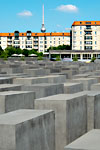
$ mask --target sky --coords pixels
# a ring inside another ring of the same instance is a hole
[[[71,26],[74,21],[78,21],[83,20],[83,21],[94,20],[100,20],[100,0],[0,0],[0,33],[5,32],[13,32],[16,30],[18,30],[20,32],[27,32],[25,31],[30,30],[33,32],[40,32],[42,21],[42,6],[44,3],[45,11],[45,27],[48,33],[49,32],[68,32],[68,30]]]

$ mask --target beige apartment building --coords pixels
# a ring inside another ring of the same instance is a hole
[[[64,44],[65,45],[70,45],[70,33],[33,33],[30,31],[25,32],[27,33],[21,33],[18,31],[13,32],[15,33],[0,33],[0,46],[4,49],[9,46],[12,46],[18,48],[31,50],[32,49],[38,50],[40,52],[47,53],[47,49],[50,47],[62,45]]]
[[[72,24],[71,33],[71,40],[72,50],[100,50],[100,21],[76,21]]]

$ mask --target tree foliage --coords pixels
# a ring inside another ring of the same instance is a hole
[[[64,45],[60,45],[56,47],[49,47],[47,51],[49,52],[49,50],[71,50],[71,46],[70,45],[66,45],[62,44]]]
[[[76,54],[73,59],[73,61],[78,61],[78,58]]]
[[[10,57],[14,54],[19,54],[17,55],[22,54],[26,56],[24,57],[27,57],[32,54],[35,54],[39,57],[43,57],[43,53],[41,51],[40,53],[33,49],[32,50],[24,49],[23,50],[19,48],[17,48],[10,46],[12,47],[7,47],[4,51],[1,46],[0,48],[0,58],[4,58],[7,59],[5,58]]]

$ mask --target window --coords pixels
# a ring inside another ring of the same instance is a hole
[[[92,40],[92,36],[85,36],[85,40]]]
[[[93,33],[91,31],[87,31],[86,30],[85,35],[91,35]]]
[[[95,35],[97,35],[97,32],[95,30]]]
[[[85,41],[85,44],[88,45],[92,45],[92,41]]]
[[[80,45],[82,45],[82,41],[80,41]]]
[[[73,36],[74,39],[76,39],[76,36]]]
[[[80,26],[80,30],[82,30],[82,26]]]
[[[45,37],[45,40],[47,40],[47,37]]]
[[[31,40],[31,37],[27,37],[27,40]]]
[[[76,31],[74,31],[74,34],[76,34]]]
[[[32,44],[32,41],[26,41],[26,44]]]
[[[95,45],[97,45],[97,41],[95,41]]]
[[[43,40],[43,37],[40,37],[40,40]]]
[[[80,46],[80,50],[82,50],[82,46]]]
[[[91,25],[87,25],[89,26],[86,26],[86,29],[91,29]]]
[[[86,22],[86,24],[91,24],[91,22]]]
[[[82,35],[82,31],[80,31],[80,35]]]
[[[92,46],[85,46],[85,50],[92,50]]]

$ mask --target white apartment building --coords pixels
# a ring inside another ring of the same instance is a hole
[[[71,37],[71,42],[72,50],[100,50],[100,21],[76,21],[72,24]]]
[[[0,46],[4,49],[9,46],[12,46],[18,48],[32,50],[30,49],[35,49],[39,51],[40,52],[46,53],[48,48],[50,47],[62,45],[64,44],[65,45],[70,45],[70,33],[33,33],[30,31],[25,32],[27,33],[21,33],[18,31],[13,32],[15,33],[0,33]]]

